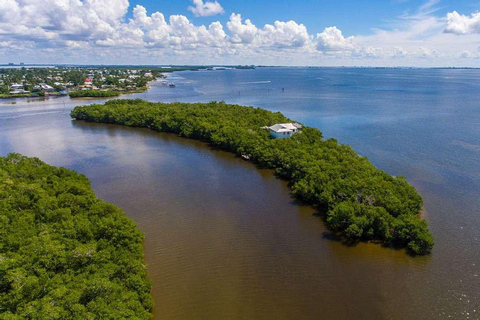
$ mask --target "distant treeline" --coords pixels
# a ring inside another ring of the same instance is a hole
[[[79,90],[77,91],[72,91],[67,94],[71,97],[70,98],[91,97],[114,97],[118,96],[122,93],[120,92],[110,90],[106,91],[96,90]]]
[[[303,127],[302,132],[287,139],[270,139],[269,132],[260,127],[292,121],[281,114],[257,108],[226,104],[222,102],[200,103],[189,104],[185,103],[152,103],[140,100],[113,100],[101,105],[77,107],[70,113],[72,117],[79,120],[118,124],[175,133],[181,136],[206,141],[219,148],[239,154],[248,154],[253,161],[263,167],[275,169],[277,175],[290,181],[290,187],[293,195],[304,202],[314,206],[323,214],[329,228],[348,241],[377,241],[389,246],[406,247],[414,254],[425,254],[430,252],[434,244],[432,235],[428,231],[426,221],[421,219],[418,214],[422,207],[422,199],[413,187],[402,177],[393,177],[378,169],[365,158],[358,155],[349,146],[339,145],[335,139],[323,140],[321,131],[315,128]]]
[[[73,171],[48,165],[35,158],[28,158],[15,153],[0,159],[0,319],[151,319],[153,302],[150,292],[151,284],[147,277],[146,268],[143,262],[143,234],[137,230],[134,222],[115,206],[104,202],[96,197],[87,178]]]

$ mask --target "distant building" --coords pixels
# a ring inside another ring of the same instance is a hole
[[[35,85],[33,89],[36,90],[41,90],[45,92],[53,92],[56,90],[53,87],[44,83],[40,83],[39,85]]]
[[[92,85],[93,83],[93,79],[91,78],[86,78],[84,84],[87,85]]]
[[[18,89],[20,90],[16,90],[10,91],[10,94],[21,94],[28,93],[30,92],[23,89]]]
[[[24,85],[23,84],[13,83],[10,87],[11,90],[22,90],[24,89]]]
[[[283,123],[281,124],[276,124],[267,128],[269,129],[271,137],[276,138],[288,138],[292,136],[293,134],[298,132],[302,127],[300,124],[296,123]]]
[[[91,85],[81,85],[79,86],[81,90],[97,90],[98,88],[90,84]]]

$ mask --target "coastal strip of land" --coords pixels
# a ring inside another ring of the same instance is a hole
[[[252,69],[254,66],[237,66],[223,67],[217,66],[213,67],[205,66],[82,66],[55,66],[42,68],[34,66],[23,66],[16,68],[0,68],[0,98],[21,98],[45,96],[51,96],[68,95],[72,98],[85,97],[94,98],[113,97],[123,94],[138,93],[147,90],[149,82],[161,78],[165,78],[167,73],[183,71],[242,69]]]
[[[30,158],[17,154],[0,157],[0,317],[4,319],[152,319],[153,299],[150,292],[151,287],[143,257],[143,235],[136,227],[135,223],[116,206],[104,202],[96,197],[87,178],[71,170],[50,166],[35,158]]]
[[[348,146],[339,144],[333,139],[323,139],[321,130],[303,126],[300,131],[285,139],[272,139],[269,128],[275,125],[294,122],[278,112],[272,112],[258,108],[230,105],[222,102],[200,103],[154,103],[138,100],[112,100],[103,104],[77,107],[70,112],[73,119],[148,128],[153,130],[174,133],[184,137],[206,141],[214,147],[233,152],[255,163],[261,167],[274,169],[279,177],[288,180],[293,196],[305,203],[314,206],[323,217],[331,231],[346,242],[368,241],[377,242],[389,247],[403,247],[413,254],[429,254],[435,242],[427,227],[426,221],[420,218],[419,213],[423,205],[423,200],[413,187],[402,177],[393,177],[375,167],[367,158],[359,156]]]
[[[164,73],[170,69],[156,68],[133,68],[81,67],[59,67],[45,68],[23,67],[10,69],[6,68],[0,69],[0,98],[12,98],[45,96],[68,95],[73,98],[78,97],[110,97],[124,94],[141,92],[147,89],[149,82],[161,78],[165,78]]]

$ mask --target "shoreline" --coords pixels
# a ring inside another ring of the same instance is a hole
[[[35,94],[0,94],[0,99],[7,99],[26,98],[35,98],[52,96],[57,97],[66,96],[69,94],[63,94],[57,93],[51,94],[53,93],[48,93],[43,95]]]
[[[3,99],[7,100],[8,99],[22,99],[34,98],[63,97],[69,97],[68,99],[83,100],[95,100],[100,99],[120,97],[120,96],[138,93],[142,93],[148,91],[151,87],[147,85],[145,89],[134,90],[125,92],[126,91],[113,91],[120,93],[116,96],[94,97],[87,96],[79,97],[70,97],[68,92],[67,94],[56,94],[34,95],[30,94],[30,95],[25,94],[21,95],[0,95],[0,101]],[[7,104],[14,104],[17,102],[13,101],[11,102],[4,102]],[[158,80],[153,80],[149,82],[157,81]],[[71,92],[76,92],[75,90]],[[103,91],[98,90],[101,92]],[[109,92],[111,91],[106,91]]]

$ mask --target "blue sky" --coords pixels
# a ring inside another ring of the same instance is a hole
[[[480,0],[342,0],[269,1],[236,0],[0,0],[0,63],[25,61],[39,63],[154,64],[241,64],[407,66],[480,66]]]
[[[175,0],[142,0],[140,1],[132,1],[132,4],[139,4],[151,11],[160,11],[166,15],[183,14],[196,23],[201,24],[206,24],[216,21],[227,22],[230,13],[234,12],[250,19],[257,25],[263,25],[277,20],[284,21],[293,20],[303,24],[311,31],[321,32],[325,27],[336,26],[347,35],[364,34],[369,34],[373,28],[388,28],[391,21],[404,14],[417,10],[426,1],[416,0],[352,0],[348,1],[332,0],[273,1],[255,0],[235,0],[219,1],[225,10],[225,14],[211,17],[196,17],[186,8],[190,5],[189,1]],[[444,17],[447,13],[455,10],[465,14],[480,10],[480,1],[444,0],[439,5],[436,14]]]

